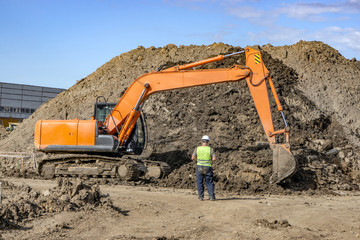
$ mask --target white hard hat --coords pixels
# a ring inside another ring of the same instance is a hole
[[[201,140],[208,141],[210,141],[210,137],[206,135],[204,135]]]

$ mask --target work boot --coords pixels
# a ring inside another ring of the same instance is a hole
[[[203,201],[203,197],[199,197],[197,198],[201,201]]]
[[[209,200],[212,201],[216,201],[216,198],[214,197],[210,197]]]

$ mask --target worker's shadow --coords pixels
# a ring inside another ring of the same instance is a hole
[[[260,197],[230,197],[228,198],[217,198],[216,201],[232,201],[237,200],[241,201],[242,199],[242,201],[247,200],[262,200],[266,198]]]
[[[111,208],[118,213],[124,216],[128,216],[128,213],[131,212],[127,210],[123,210],[118,207],[114,206],[115,205],[110,205]]]
[[[188,151],[182,150],[175,150],[173,151],[166,152],[162,153],[152,153],[149,158],[150,160],[157,161],[161,161],[165,162],[171,167],[172,171],[179,168],[184,165],[192,161],[187,152]]]

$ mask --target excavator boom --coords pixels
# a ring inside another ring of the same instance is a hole
[[[273,151],[273,174],[270,181],[274,183],[278,183],[293,174],[296,169],[296,162],[290,151],[289,136],[289,128],[284,117],[283,110],[277,95],[268,70],[264,64],[259,51],[247,47],[244,51],[232,54],[222,55],[196,62],[170,68],[160,71],[155,71],[142,75],[132,83],[102,124],[94,120],[59,120],[41,121],[36,125],[35,136],[35,145],[38,150],[46,151],[60,149],[64,151],[78,149],[82,151],[102,151],[115,152],[128,151],[126,145],[133,136],[143,104],[149,96],[157,92],[228,82],[246,80],[267,138]],[[207,69],[193,70],[192,68],[211,62],[218,61],[243,52],[246,54],[246,66],[235,65],[231,68],[217,69]],[[284,129],[274,131],[267,82],[270,88],[285,125]],[[280,144],[275,142],[277,134],[285,134],[285,142]],[[72,135],[71,142],[67,130],[76,128],[77,134]],[[95,144],[104,141],[111,141],[109,145]],[[104,130],[106,134],[98,135],[98,129]],[[79,141],[85,146],[77,146]]]

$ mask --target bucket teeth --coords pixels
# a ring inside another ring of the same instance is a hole
[[[284,145],[278,144],[277,144],[273,146],[273,173],[271,177],[270,178],[270,183],[279,183],[283,180],[291,176],[296,172],[297,164],[297,163],[294,157],[291,153],[289,149],[289,148]]]

